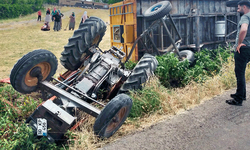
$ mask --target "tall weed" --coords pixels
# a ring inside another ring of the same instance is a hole
[[[156,70],[156,74],[160,80],[162,85],[163,84],[166,87],[179,87],[183,86],[187,82],[185,79],[186,73],[189,67],[189,64],[187,60],[185,61],[180,62],[176,56],[172,53],[171,53],[160,56],[158,56],[156,57],[159,63],[157,68]]]
[[[25,123],[26,118],[33,112],[41,101],[41,99],[37,100],[35,100],[31,97],[26,95],[23,95],[14,90],[11,86],[11,85],[4,84],[0,86],[0,99],[1,97],[0,106],[0,118],[1,116],[0,123],[0,149],[54,149],[56,148],[55,144],[49,144],[45,142],[45,138],[41,139],[34,137],[34,134],[31,128],[28,127]]]

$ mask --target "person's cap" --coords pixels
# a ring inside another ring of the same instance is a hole
[[[238,5],[243,6],[241,5],[245,5],[249,7],[250,7],[250,1],[246,0],[242,0],[238,2]]]

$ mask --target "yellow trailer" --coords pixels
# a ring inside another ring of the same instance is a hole
[[[137,37],[137,25],[136,4],[136,0],[128,0],[120,2],[110,5],[110,20],[111,42],[111,46],[115,46],[122,49],[126,54],[126,56],[128,56]],[[136,46],[133,53],[132,52],[131,60],[138,60],[138,50],[137,46]]]

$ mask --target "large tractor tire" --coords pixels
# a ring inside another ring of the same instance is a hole
[[[146,82],[149,78],[149,77],[153,75],[155,70],[156,70],[158,63],[158,62],[155,57],[151,55],[146,53],[140,60],[137,64],[128,78],[121,87],[118,92],[119,93],[128,93],[130,89],[131,90],[135,90],[140,89],[142,88],[142,84]]]
[[[128,95],[124,94],[119,94],[110,101],[101,112],[99,116],[97,118],[95,122],[93,127],[94,129],[94,133],[100,137],[101,138],[107,138],[111,136],[119,129],[126,119],[129,114],[132,107],[132,100]]]
[[[147,9],[144,13],[144,18],[148,21],[153,21],[159,19],[163,17],[171,11],[172,7],[171,3],[168,1],[163,1],[159,2],[153,5]]]
[[[83,57],[86,53],[90,47],[95,46],[93,45],[98,46],[104,35],[106,30],[106,25],[102,19],[95,17],[91,17],[87,19],[86,19],[84,23],[80,24],[79,29],[74,31],[74,33],[72,37],[67,41],[69,41],[67,45],[65,47],[64,45],[64,50],[61,54],[62,56],[60,59],[61,64],[67,69],[72,71],[76,70],[81,66],[83,59]]]
[[[11,85],[12,85],[14,89],[21,93],[25,94],[33,92],[37,90],[39,80],[38,79],[40,74],[42,77],[40,76],[41,80],[41,81],[48,80],[54,75],[57,69],[57,59],[54,54],[47,50],[39,49],[40,50],[35,50],[25,55],[16,63],[11,71],[10,78]]]

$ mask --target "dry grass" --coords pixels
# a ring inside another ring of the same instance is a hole
[[[230,62],[224,66],[220,74],[210,79],[205,83],[203,85],[195,83],[191,83],[184,88],[178,89],[167,89],[161,86],[157,78],[152,78],[146,85],[154,88],[154,91],[160,94],[162,109],[154,113],[134,121],[128,119],[119,130],[110,139],[100,140],[94,135],[92,130],[95,118],[84,115],[87,118],[85,123],[81,124],[80,129],[74,132],[76,135],[76,140],[70,147],[70,149],[95,149],[120,138],[130,133],[149,127],[149,126],[193,107],[214,96],[218,95],[227,90],[235,86],[236,84],[234,73],[234,66],[232,61],[228,61]],[[36,22],[36,14],[16,19],[1,21],[0,26],[1,41],[0,46],[1,50],[0,55],[0,79],[9,77],[13,65],[25,54],[35,49],[46,49],[52,52],[59,58],[64,46],[67,42],[68,38],[73,35],[73,31],[64,31],[68,21],[69,21],[68,16],[73,10],[76,14],[76,28],[78,28],[81,16],[86,9],[67,7],[60,8],[61,12],[65,14],[63,18],[63,29],[59,32],[50,31],[46,32],[41,31],[40,28],[44,23]],[[93,10],[87,9],[89,16],[97,16],[107,22],[109,22],[109,10]],[[104,50],[110,48],[110,31],[108,26],[105,36],[100,44],[100,48]],[[59,63],[59,67],[57,74],[62,72],[65,69]],[[247,81],[250,79],[250,69],[247,69],[246,74]]]
[[[67,44],[69,38],[73,35],[73,31],[69,31],[68,28],[65,32],[64,30],[69,20],[69,15],[74,11],[76,15],[76,30],[78,28],[83,12],[87,11],[89,16],[96,16],[102,19],[106,22],[109,22],[109,10],[98,10],[78,8],[66,7],[62,7],[60,11],[66,15],[63,18],[62,26],[62,30],[58,32],[54,32],[53,30],[46,32],[40,30],[44,22],[36,22],[36,13],[26,17],[18,19],[8,20],[0,25],[0,49],[1,47],[0,56],[0,73],[0,79],[9,77],[11,70],[13,66],[17,61],[19,59],[24,55],[33,50],[38,49],[46,49],[54,53],[59,60],[61,53],[64,49],[63,47]],[[110,48],[110,38],[109,25],[108,27],[105,36],[100,44],[100,48],[104,50]],[[63,67],[59,64],[57,73],[61,73],[63,71]],[[51,23],[52,28],[54,23]]]

